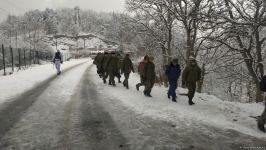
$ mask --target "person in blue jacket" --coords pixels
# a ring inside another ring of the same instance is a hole
[[[173,59],[171,63],[166,67],[165,73],[168,79],[169,85],[168,96],[169,100],[172,96],[172,101],[175,102],[176,102],[176,99],[177,95],[176,97],[177,82],[181,74],[181,70],[180,67],[178,63],[178,59],[174,58],[176,59]]]

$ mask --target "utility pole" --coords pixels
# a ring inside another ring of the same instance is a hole
[[[57,36],[56,38],[56,51],[57,49],[58,43],[57,40]]]
[[[17,30],[16,32],[16,48],[18,48],[17,43],[17,38],[18,40],[17,35]]]
[[[9,32],[10,45],[11,48],[12,44],[11,33],[11,29]]]

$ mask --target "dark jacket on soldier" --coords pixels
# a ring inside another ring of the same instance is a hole
[[[93,64],[97,65],[97,60],[99,56],[99,54],[97,54],[94,59]]]
[[[109,60],[110,58],[110,60],[108,64],[107,63],[108,67],[107,65],[108,69],[107,67],[108,72],[117,73],[119,69],[118,65],[119,63],[119,58],[116,56],[110,56]]]
[[[154,81],[155,79],[155,67],[154,63],[149,61],[149,62],[146,63],[144,69],[144,78],[145,80]]]
[[[103,58],[103,54],[99,54],[96,60],[94,61],[96,61],[96,65],[99,66],[101,65],[101,62]]]
[[[123,59],[121,71],[124,73],[131,73],[132,70],[134,72],[133,64],[130,58],[127,57]]]
[[[105,71],[109,70],[108,69],[108,66],[111,60],[112,56],[108,54],[108,55],[105,56],[103,62],[102,66]]]
[[[184,70],[182,76],[182,82],[196,82],[200,80],[201,78],[201,70],[197,64],[189,64]]]

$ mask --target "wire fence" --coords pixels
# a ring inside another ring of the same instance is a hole
[[[53,53],[48,51],[35,50],[23,48],[18,48],[6,47],[3,45],[1,45],[0,54],[0,73],[4,75],[11,74],[15,71],[18,71],[34,64],[39,64],[43,61],[51,61],[53,57]]]

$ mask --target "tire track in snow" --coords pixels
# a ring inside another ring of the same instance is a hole
[[[65,112],[65,122],[66,122],[64,130],[65,135],[61,139],[66,147],[66,149],[79,149],[102,150],[117,150],[121,149],[125,150],[128,149],[126,140],[117,128],[109,113],[105,111],[101,105],[99,104],[99,100],[97,94],[94,83],[91,81],[91,77],[90,73],[91,67],[86,70],[86,71],[79,85],[78,92],[72,97],[72,101],[68,103],[68,106]]]
[[[60,76],[61,77],[54,76],[45,81],[40,84],[35,88],[27,92],[20,97],[12,101],[12,103],[0,111],[0,121],[1,123],[0,128],[1,130],[0,135],[1,139],[0,144],[0,149],[28,149],[26,150],[35,149],[52,149],[58,146],[57,139],[57,131],[62,125],[61,119],[65,105],[71,97],[71,93],[75,91],[76,85],[80,80],[82,74],[90,63],[85,62],[76,65],[64,71]],[[81,74],[76,76],[76,73]]]

